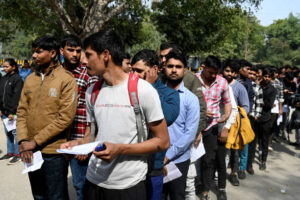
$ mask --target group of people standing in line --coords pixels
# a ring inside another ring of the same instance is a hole
[[[149,199],[196,200],[196,186],[201,188],[200,200],[210,199],[209,192],[216,185],[214,181],[217,177],[218,199],[227,199],[226,191],[227,167],[232,169],[228,180],[235,186],[239,185],[239,179],[246,179],[246,172],[254,174],[253,165],[257,143],[259,148],[260,170],[265,170],[269,148],[273,138],[279,141],[286,138],[285,130],[298,129],[299,123],[286,123],[292,106],[291,96],[297,93],[298,72],[290,72],[291,67],[287,66],[280,73],[271,66],[253,65],[245,60],[226,59],[223,63],[217,56],[209,55],[203,63],[201,71],[194,73],[187,69],[187,58],[184,50],[179,45],[170,42],[161,44],[159,55],[153,50],[147,49],[141,50],[131,60],[129,54],[125,54],[123,40],[113,30],[103,30],[86,38],[83,42],[76,35],[65,35],[59,45],[56,39],[50,36],[41,36],[32,43],[33,53],[32,57],[36,66],[34,72],[26,73],[22,68],[19,75],[17,65],[13,59],[6,59],[3,65],[6,75],[0,79],[0,106],[2,119],[8,118],[13,121],[16,115],[17,130],[7,131],[7,153],[0,160],[9,160],[9,163],[17,163],[20,159],[30,164],[34,152],[41,151],[44,162],[41,169],[28,173],[32,192],[34,199],[69,199],[67,183],[68,165],[71,168],[73,183],[78,199],[128,199],[133,200]],[[101,151],[94,150],[91,154],[71,156],[59,154],[56,150],[97,141],[106,147]],[[181,173],[180,177],[163,185],[163,179],[168,173],[166,166],[170,162],[174,163]],[[199,160],[191,162],[191,146],[197,147],[202,139],[206,153]],[[58,54],[62,56],[64,61],[60,62]],[[292,117],[298,119],[296,110]],[[297,131],[297,144],[299,144],[299,136]],[[246,142],[245,137],[253,137]],[[238,136],[245,139],[236,140]]]

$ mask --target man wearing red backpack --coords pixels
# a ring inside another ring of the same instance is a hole
[[[104,30],[90,36],[84,41],[84,45],[88,62],[88,70],[91,75],[101,75],[104,80],[100,87],[97,94],[94,93],[94,87],[100,84],[96,84],[88,89],[86,94],[87,114],[87,120],[91,123],[91,116],[94,114],[98,130],[96,140],[105,145],[106,149],[102,151],[93,151],[87,172],[84,199],[108,199],[135,200],[146,199],[146,187],[145,182],[147,170],[147,159],[146,154],[166,150],[169,146],[169,138],[166,124],[161,107],[159,97],[155,89],[148,83],[141,79],[137,81],[138,77],[133,74],[129,75],[122,70],[122,63],[124,52],[124,46],[122,41],[118,35],[112,30]],[[142,112],[143,124],[142,131],[139,127],[137,113],[140,108]],[[147,126],[153,132],[153,138],[146,140],[148,133]],[[138,109],[135,102],[135,111],[132,106],[132,98],[138,101]],[[144,137],[141,139],[140,135],[141,131],[145,133]],[[78,140],[77,144],[83,143],[83,140]],[[136,87],[133,93],[130,87]],[[137,96],[132,95],[134,92]]]

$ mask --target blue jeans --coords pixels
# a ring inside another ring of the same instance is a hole
[[[7,139],[7,153],[10,154],[14,154],[18,155],[20,154],[19,151],[19,147],[17,139],[16,130],[17,129],[11,130],[13,131],[8,132],[4,124],[4,129]],[[7,117],[6,115],[2,114],[2,119],[6,119]]]
[[[83,200],[83,191],[85,183],[86,178],[86,174],[88,166],[90,155],[86,160],[81,162],[79,161],[75,158],[73,158],[70,162],[71,172],[72,170],[73,185],[76,191],[78,200]]]
[[[161,176],[151,176],[147,177],[146,183],[147,185],[147,199],[150,200],[160,200],[162,199],[163,185],[163,181],[164,175],[159,175]]]
[[[43,165],[40,169],[33,172],[28,173],[32,191],[33,197],[36,200],[69,200],[68,193],[67,180],[68,166],[68,162],[63,155],[57,154],[42,154],[44,161]]]
[[[247,144],[244,149],[244,150],[241,151],[240,156],[240,169],[242,170],[246,170],[247,166],[248,156],[248,144]]]

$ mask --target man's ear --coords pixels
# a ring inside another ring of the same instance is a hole
[[[105,49],[107,50],[104,50],[102,54],[103,54],[104,62],[108,62],[111,58],[111,54],[110,54],[109,50]]]
[[[53,59],[57,56],[57,52],[54,50],[50,50],[50,54],[52,59]]]
[[[60,54],[63,55],[64,49],[62,48],[60,48]]]
[[[151,68],[154,69],[158,74],[159,67],[156,65],[155,65]]]

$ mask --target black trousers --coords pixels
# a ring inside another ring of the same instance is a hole
[[[86,179],[86,180],[84,188],[84,200],[135,200],[147,199],[146,190],[146,182],[142,181],[136,185],[130,188],[121,190],[112,189],[108,189],[100,187],[92,183]]]
[[[255,134],[255,136],[254,140],[250,143],[249,142],[248,156],[247,167],[248,167],[252,168],[253,160],[254,162],[256,148],[258,139],[259,129],[259,123],[256,121],[254,119],[251,115],[249,118],[249,119],[253,130]]]
[[[216,166],[216,158],[218,147],[218,125],[216,125],[212,127],[207,131],[203,132],[203,142],[205,149],[206,153],[205,155],[201,157],[201,168],[200,166],[201,175],[203,186],[204,191],[209,191],[213,184],[213,179],[214,173]]]
[[[262,162],[266,162],[267,160],[268,153],[269,139],[271,132],[271,120],[269,120],[265,122],[259,122],[259,139],[261,140],[262,144]]]
[[[227,177],[226,168],[226,164],[225,160],[227,149],[225,147],[225,143],[218,141],[218,146],[216,155],[216,159],[217,163],[216,168],[218,172],[218,188],[221,189],[225,189],[226,187],[226,175]]]
[[[185,198],[186,181],[187,177],[188,170],[189,168],[190,160],[188,160],[183,162],[175,164],[176,166],[182,174],[182,176],[176,179],[165,184],[164,183],[163,189],[163,193],[164,199],[168,199],[168,196],[170,196],[171,200],[184,200]]]

